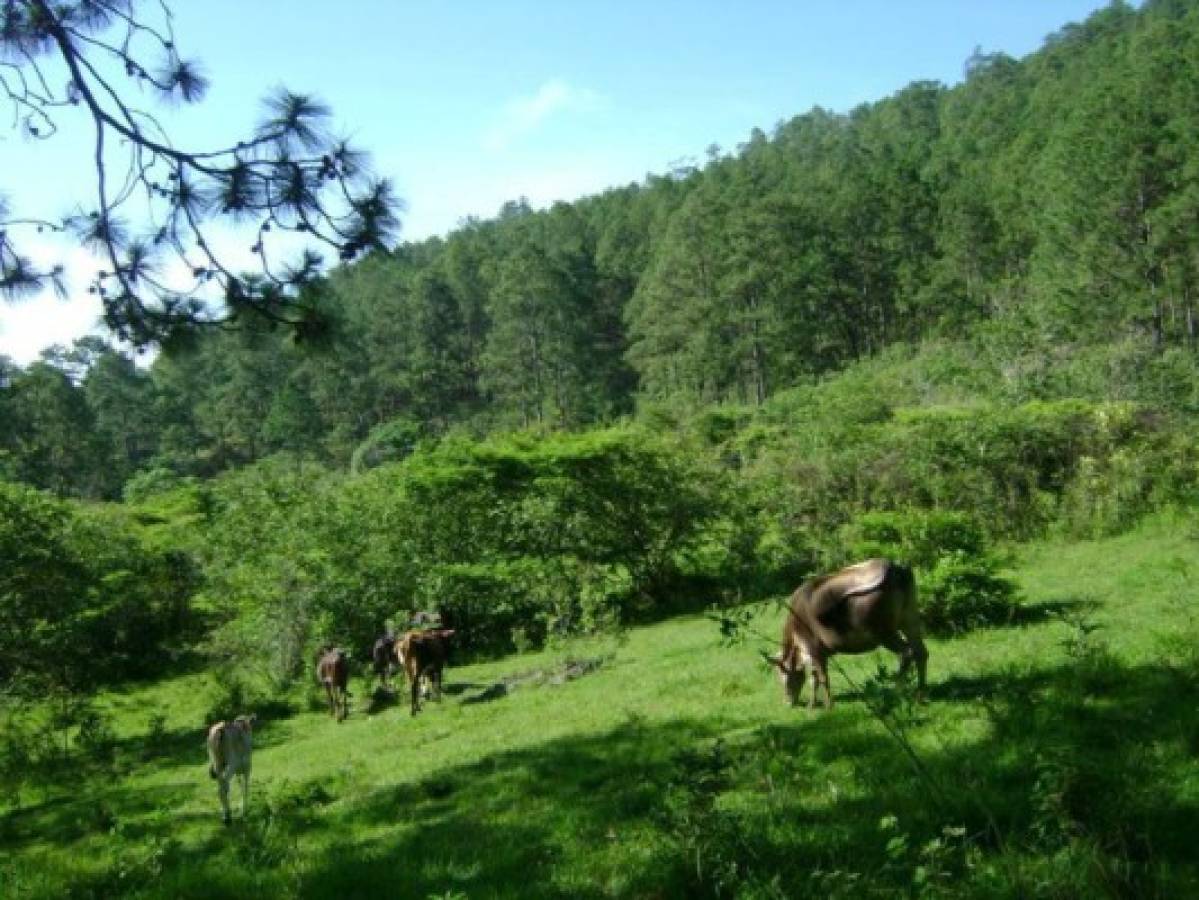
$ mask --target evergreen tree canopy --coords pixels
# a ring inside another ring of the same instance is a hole
[[[31,139],[54,140],[64,106],[83,106],[95,126],[92,142],[77,142],[95,169],[96,196],[65,218],[11,211],[0,201],[0,297],[25,297],[51,284],[64,291],[62,267],[38,268],[21,249],[29,230],[69,233],[105,261],[89,289],[103,301],[105,321],[116,336],[143,345],[184,327],[227,322],[251,315],[291,326],[298,336],[314,336],[325,327],[318,307],[304,293],[323,268],[318,246],[344,262],[385,245],[398,229],[397,202],[387,181],[370,177],[364,155],[328,130],[330,110],[316,99],[280,90],[265,100],[263,119],[249,135],[227,147],[189,149],[176,146],[152,111],[137,106],[134,90],[144,89],[166,101],[199,102],[208,84],[199,64],[179,55],[168,4],[135,0],[9,0],[0,6],[0,103],[7,102],[13,122]],[[213,228],[223,222],[252,226],[259,271],[244,275],[214,249]],[[309,237],[313,244],[295,260],[282,262],[276,241],[287,233]],[[190,283],[179,284],[164,276],[166,260],[181,262]]]

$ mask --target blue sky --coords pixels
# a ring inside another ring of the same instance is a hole
[[[376,171],[393,178],[407,205],[401,238],[413,240],[447,232],[465,215],[492,216],[505,200],[526,196],[535,207],[570,199],[667,171],[678,159],[699,160],[710,143],[733,149],[755,127],[766,129],[817,104],[838,111],[887,96],[913,80],[960,81],[965,60],[975,47],[1022,56],[1038,48],[1046,35],[1104,5],[1096,0],[854,0],[840,3],[770,0],[663,0],[528,0],[356,0],[337,5],[306,0],[180,0],[173,4],[180,51],[202,61],[213,85],[203,104],[166,114],[177,144],[207,147],[235,140],[251,129],[261,97],[276,85],[317,95],[333,107],[339,126],[372,155]],[[95,192],[89,167],[90,125],[75,113],[52,142],[33,144],[0,128],[0,187],[17,214],[54,213]],[[67,260],[72,279],[70,301],[45,297],[0,308],[0,353],[25,364],[49,343],[67,343],[92,328],[99,310],[85,292],[88,263],[82,252],[48,246],[39,251]]]

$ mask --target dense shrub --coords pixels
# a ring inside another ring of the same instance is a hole
[[[334,616],[326,610],[322,617],[322,604],[328,605],[327,586],[339,584],[331,554],[355,552],[354,531],[348,528],[345,539],[338,539],[335,497],[341,481],[316,465],[298,465],[292,460],[275,458],[221,477],[211,485],[211,515],[206,529],[204,602],[217,616],[221,624],[209,641],[209,650],[217,656],[243,659],[282,684],[302,674],[317,636],[335,636]]]
[[[441,565],[433,567],[421,581],[416,599],[419,607],[439,609],[446,623],[457,629],[459,642],[472,650],[488,654],[513,651],[519,644],[538,645],[550,637],[602,631],[618,623],[632,599],[632,584],[626,569],[564,558],[546,560],[528,557],[490,563]]]
[[[490,653],[510,650],[517,632],[521,641],[539,642],[551,635],[592,631],[663,603],[687,572],[735,571],[743,530],[717,526],[732,507],[725,472],[662,440],[637,429],[619,428],[576,435],[519,435],[476,441],[461,437],[417,449],[406,459],[347,479],[277,460],[224,477],[214,490],[207,597],[228,614],[216,641],[221,652],[247,652],[283,681],[300,673],[315,643],[330,638],[362,657],[386,622],[403,625],[414,610],[436,610],[461,633],[460,649]]]
[[[554,631],[586,630],[662,599],[682,568],[703,548],[707,559],[712,555],[710,526],[726,511],[725,476],[650,434],[632,429],[613,429],[579,435],[519,436],[476,442],[459,439],[415,455],[398,467],[380,469],[363,479],[354,491],[384,498],[378,516],[394,526],[377,536],[410,559],[417,575],[411,582],[415,602],[470,616],[475,640],[493,615],[499,641],[517,626],[541,636]]]
[[[79,508],[71,535],[72,550],[83,560],[90,577],[84,601],[84,618],[80,638],[90,652],[89,675],[94,678],[146,677],[157,673],[168,658],[176,639],[186,636],[192,621],[191,600],[200,576],[192,557],[178,550],[161,549],[148,544],[122,511],[107,507]]]
[[[957,554],[971,558],[983,558],[988,541],[985,532],[974,519],[962,513],[942,510],[912,510],[904,513],[874,512],[861,515],[842,531],[842,543],[849,558],[856,559],[878,556],[886,556],[900,559],[915,567],[930,570],[945,554]]]
[[[954,633],[981,626],[1004,623],[1011,619],[1017,600],[1015,585],[998,574],[998,562],[989,547],[984,530],[968,516],[956,512],[911,510],[903,513],[876,512],[863,515],[842,531],[842,559],[852,561],[882,555],[901,561],[916,569],[922,617],[926,628],[936,633]]]
[[[0,483],[0,679],[12,689],[22,686],[79,689],[101,680],[148,675],[161,665],[172,640],[181,635],[189,624],[190,599],[197,573],[186,555],[149,547],[122,513],[105,507],[87,507],[60,501],[31,489]]]
[[[1011,581],[996,574],[988,557],[973,557],[958,549],[941,555],[932,568],[919,574],[920,608],[925,626],[934,633],[955,633],[982,626],[1005,623],[1011,620],[1016,608],[1016,589]]]
[[[354,451],[351,458],[351,471],[356,473],[388,463],[404,459],[413,452],[428,430],[421,422],[407,417],[403,417],[387,421],[375,427]]]
[[[770,425],[756,425],[745,431],[746,473],[769,528],[780,529],[793,541],[821,544],[859,514],[873,510],[909,508],[958,510],[983,524],[991,537],[1027,540],[1066,520],[1074,531],[1108,531],[1126,526],[1165,502],[1186,502],[1193,497],[1198,469],[1193,442],[1166,420],[1134,404],[1097,404],[1074,400],[1028,403],[1013,409],[993,406],[905,409],[886,420],[859,423],[800,418],[790,425],[773,413]]]

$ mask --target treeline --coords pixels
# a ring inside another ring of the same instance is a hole
[[[1137,9],[1118,2],[1050,36],[1041,50],[1023,60],[975,52],[960,86],[915,82],[891,97],[838,115],[818,108],[750,138],[733,152],[711,151],[707,162],[539,213],[515,202],[490,221],[470,221],[447,238],[409,244],[334,273],[322,290],[332,320],[319,348],[294,346],[289,336],[247,322],[238,333],[200,333],[184,347],[168,347],[147,371],[90,338],[28,367],[0,366],[0,473],[68,496],[117,497],[133,473],[156,470],[207,476],[285,451],[359,469],[404,456],[419,442],[460,428],[479,435],[514,427],[572,428],[612,422],[652,402],[683,407],[730,401],[754,403],[895,344],[930,338],[970,338],[1020,372],[1033,368],[1045,376],[1044,396],[1055,396],[1051,370],[1069,349],[1118,340],[1139,342],[1148,357],[1197,349],[1195,298],[1199,260],[1199,4],[1185,0],[1150,0]]]
[[[402,628],[417,611],[434,610],[456,630],[459,657],[496,655],[683,611],[789,593],[804,576],[871,555],[893,555],[917,568],[928,626],[943,633],[1010,620],[1018,598],[1001,575],[996,546],[1053,532],[1088,537],[1119,533],[1154,511],[1193,508],[1199,497],[1199,448],[1195,423],[1175,422],[1143,404],[1069,401],[958,405],[911,403],[916,388],[941,400],[958,388],[951,372],[929,370],[941,354],[912,355],[890,352],[811,387],[780,392],[762,405],[712,407],[676,418],[581,432],[448,438],[356,476],[284,454],[204,480],[158,471],[130,480],[123,504],[80,503],[0,482],[0,683],[17,682],[71,689],[153,671],[188,646],[215,660],[238,659],[239,680],[224,687],[241,691],[249,680],[284,690],[303,675],[317,645],[331,640],[366,659],[372,641],[387,624]]]

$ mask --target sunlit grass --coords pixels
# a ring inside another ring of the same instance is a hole
[[[1106,888],[1111,892],[1195,886],[1196,870],[1171,834],[1199,821],[1194,654],[1195,537],[1186,524],[1160,521],[1129,535],[1104,541],[1043,543],[1021,550],[1012,573],[1023,587],[1025,622],[930,643],[931,703],[920,708],[901,703],[890,720],[919,756],[922,771],[905,756],[865,702],[885,689],[875,670],[895,665],[887,653],[837,659],[832,682],[839,705],[829,714],[790,709],[759,655],[780,628],[778,608],[765,604],[746,642],[722,647],[717,626],[698,615],[631,630],[627,634],[448,671],[446,698],[413,719],[402,703],[370,715],[366,683],[357,681],[352,716],[340,725],[296,695],[297,714],[266,721],[259,732],[249,816],[224,829],[205,765],[202,730],[212,688],[203,672],[103,696],[119,737],[114,774],[64,782],[0,818],[0,893],[7,897],[124,894],[135,896],[424,896],[456,891],[470,897],[795,895],[795,879],[812,876],[826,895],[868,885],[909,888],[920,864],[984,896]],[[888,856],[885,816],[894,816],[908,848]],[[568,660],[598,659],[601,665],[571,681],[560,677]],[[947,826],[965,834],[943,839],[949,850],[924,850]],[[156,743],[145,743],[155,715],[162,716]]]

